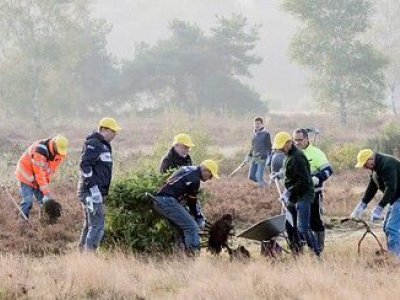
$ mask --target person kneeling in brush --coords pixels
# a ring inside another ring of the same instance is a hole
[[[200,247],[200,243],[199,228],[205,227],[205,218],[201,211],[200,203],[197,199],[197,195],[199,191],[201,181],[206,182],[214,177],[218,179],[218,166],[216,162],[212,160],[205,160],[198,166],[185,166],[180,168],[171,175],[159,189],[156,194],[155,209],[161,214],[178,226],[183,232],[185,248],[191,254],[196,252]],[[189,207],[190,213],[186,210],[185,205]]]
[[[372,209],[371,218],[371,222],[382,220],[383,210],[389,204],[384,222],[383,227],[387,240],[387,247],[389,252],[396,256],[400,256],[400,161],[396,158],[392,156],[380,153],[374,152],[370,149],[364,149],[358,152],[356,168],[362,168],[371,171],[370,180],[367,188],[362,199],[358,204],[351,214],[351,218],[360,218],[369,203],[380,189],[384,193],[380,202]]]

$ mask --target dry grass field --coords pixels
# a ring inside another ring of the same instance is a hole
[[[251,250],[252,258],[248,261],[230,261],[226,253],[219,257],[214,257],[204,251],[196,261],[179,257],[143,257],[129,253],[101,251],[98,255],[80,254],[76,249],[82,218],[81,206],[75,196],[79,151],[85,135],[93,129],[97,120],[70,120],[67,125],[60,120],[56,122],[50,131],[43,129],[33,131],[29,124],[20,121],[18,126],[6,126],[0,133],[2,159],[0,163],[1,183],[6,186],[16,201],[20,202],[13,174],[16,161],[25,147],[35,140],[61,132],[71,140],[70,157],[53,182],[53,196],[63,204],[63,215],[59,223],[51,226],[40,224],[37,205],[33,209],[31,216],[32,227],[22,226],[17,219],[17,211],[2,186],[0,190],[0,299],[385,299],[397,299],[400,291],[399,261],[385,256],[375,256],[376,242],[370,237],[363,243],[362,256],[357,256],[357,242],[363,231],[357,226],[342,227],[335,223],[335,219],[347,216],[360,198],[368,178],[368,172],[346,168],[337,172],[326,185],[325,200],[325,219],[331,226],[327,233],[327,247],[322,259],[317,259],[307,254],[296,258],[286,254],[275,260],[267,259],[259,255],[259,245],[243,239],[234,239],[234,245],[243,244]],[[206,216],[211,221],[228,212],[234,215],[235,224],[238,231],[264,218],[277,214],[280,210],[277,191],[273,186],[265,190],[255,188],[246,180],[247,169],[243,168],[237,175],[231,178],[226,177],[241,161],[248,145],[252,127],[252,116],[245,116],[238,120],[228,116],[200,116],[193,120],[183,114],[164,114],[156,118],[132,117],[120,119],[120,123],[124,129],[114,142],[115,177],[138,168],[143,162],[143,156],[150,160],[157,143],[170,142],[174,133],[185,131],[195,133],[200,130],[210,138],[210,153],[221,161],[222,180],[209,182],[203,186],[211,196],[203,208]],[[322,130],[318,142],[327,153],[331,146],[339,147],[346,143],[353,143],[361,147],[372,131],[361,130],[367,126],[377,132],[390,118],[384,116],[366,124],[357,123],[347,128],[339,127],[332,116],[303,114],[289,115],[275,113],[267,117],[267,124],[273,134],[280,130],[290,131],[299,126],[316,126]],[[384,242],[381,228],[377,225],[374,230]]]

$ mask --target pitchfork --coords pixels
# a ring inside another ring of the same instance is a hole
[[[341,224],[342,224],[349,221],[353,221],[357,223],[361,223],[365,228],[365,230],[366,230],[361,238],[358,243],[358,255],[362,254],[361,253],[361,244],[364,239],[368,233],[372,235],[374,237],[378,244],[380,249],[377,253],[385,253],[386,251],[383,247],[378,238],[375,234],[371,229],[370,225],[365,221],[361,219],[350,218],[346,218],[342,220],[341,219]]]

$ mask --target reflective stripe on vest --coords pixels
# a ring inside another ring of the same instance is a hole
[[[49,190],[49,185],[47,184],[44,185],[39,187],[39,189],[43,192]]]
[[[28,182],[34,182],[34,177],[32,174],[31,176],[27,174],[23,168],[22,168],[20,164],[18,164],[17,168],[17,172],[23,176]]]

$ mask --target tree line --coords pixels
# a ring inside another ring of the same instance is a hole
[[[119,60],[108,49],[107,38],[112,29],[112,23],[92,17],[91,0],[2,0],[0,4],[0,108],[6,117],[22,116],[33,120],[37,126],[66,113],[83,117],[108,110],[126,108],[156,111],[171,106],[196,114],[209,111],[217,113],[225,111],[240,113],[252,111],[264,114],[268,108],[259,93],[242,80],[251,77],[251,67],[259,65],[263,59],[253,51],[260,39],[259,24],[251,24],[247,18],[239,14],[217,17],[210,28],[202,29],[197,24],[182,20],[172,20],[169,25],[170,35],[152,45],[145,42],[137,43],[132,58]],[[313,98],[321,107],[337,112],[343,125],[347,123],[349,114],[363,115],[390,107],[397,114],[396,91],[399,71],[397,53],[399,46],[399,23],[396,12],[400,12],[400,5],[394,0],[285,0],[282,7],[301,21],[300,29],[293,38],[288,54],[291,60],[309,71],[309,83]]]

